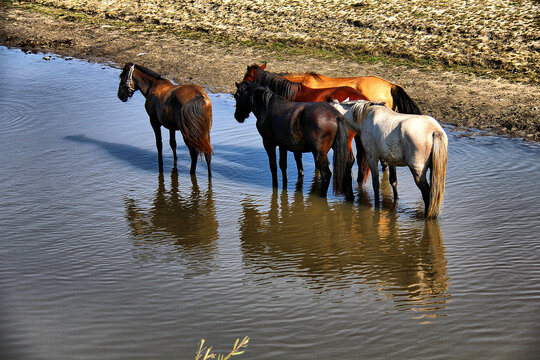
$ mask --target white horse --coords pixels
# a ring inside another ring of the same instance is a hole
[[[335,101],[331,104],[345,116],[348,127],[360,135],[361,140],[368,166],[362,170],[366,178],[370,169],[372,173],[372,180],[376,204],[379,205],[379,183],[378,164],[379,160],[385,161],[389,166],[389,180],[392,186],[395,200],[398,200],[396,166],[408,166],[413,175],[416,184],[420,190],[425,204],[425,217],[430,218],[436,218],[439,214],[444,194],[446,173],[448,139],[443,129],[436,120],[428,116],[396,113],[381,103],[360,100],[340,103]],[[427,180],[427,172],[430,168],[430,184]]]

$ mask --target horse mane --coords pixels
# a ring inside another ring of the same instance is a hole
[[[149,76],[159,80],[164,80],[164,78],[159,74],[154,71],[147,68],[141,65],[136,64],[134,65],[136,69]]]
[[[280,75],[267,72],[257,67],[257,71],[255,72],[253,77],[255,82],[261,85],[266,86],[272,91],[281,96],[291,101],[301,89],[301,84],[295,83],[288,80],[284,78]]]
[[[359,115],[362,120],[366,114],[367,110],[372,106],[385,106],[385,102],[378,102],[359,100],[361,101],[358,101],[352,106],[350,110],[354,119],[358,119]]]
[[[253,91],[254,96],[256,92],[257,93],[260,93],[261,100],[264,104],[265,107],[268,107],[271,100],[274,96],[279,96],[278,94],[274,93],[271,89],[266,86],[258,84],[259,86],[255,87]]]

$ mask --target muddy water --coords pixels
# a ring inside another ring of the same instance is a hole
[[[234,103],[230,95],[214,95],[213,178],[209,182],[204,163],[200,163],[195,177],[189,176],[189,154],[180,141],[178,171],[172,170],[172,153],[164,141],[165,173],[159,177],[154,139],[139,92],[126,104],[115,98],[119,71],[102,65],[53,57],[49,60],[0,47],[0,199],[1,238],[0,307],[1,351],[5,358],[42,359],[193,359],[199,339],[204,338],[219,352],[229,350],[237,337],[250,336],[248,352],[238,358],[255,359],[457,358],[480,359],[533,358],[539,349],[540,253],[539,166],[540,146],[496,137],[471,138],[447,128],[450,140],[447,192],[441,218],[436,222],[423,221],[421,196],[406,170],[398,171],[400,202],[394,206],[386,177],[383,182],[384,201],[380,209],[374,209],[369,185],[352,205],[331,195],[326,202],[313,194],[313,160],[304,154],[306,176],[303,184],[297,184],[292,155],[289,160],[289,185],[273,192],[266,157],[252,117],[240,125],[233,119]]]

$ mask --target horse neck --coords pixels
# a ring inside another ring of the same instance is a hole
[[[165,82],[172,85],[169,80],[163,79],[158,79],[152,76],[146,74],[142,72],[137,69],[135,69],[133,73],[133,80],[135,84],[135,88],[141,91],[142,94],[146,97],[152,88],[156,87],[159,84]]]
[[[272,103],[276,101],[288,101],[277,95],[271,91],[267,90],[268,91],[262,91],[254,93],[251,97],[251,110],[257,119],[264,120]]]
[[[302,85],[297,83],[292,82],[283,77],[279,75],[267,72],[262,70],[258,70],[254,77],[254,81],[262,85],[267,86],[274,92],[279,95],[284,97],[287,99],[292,101],[297,95],[300,92]]]

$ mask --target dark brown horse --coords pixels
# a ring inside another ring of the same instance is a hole
[[[284,184],[286,183],[287,151],[291,151],[297,154],[311,152],[314,156],[316,168],[320,172],[322,185],[320,195],[326,197],[332,172],[331,173],[327,154],[331,147],[334,152],[333,181],[334,193],[339,194],[344,194],[349,198],[353,197],[352,190],[351,168],[354,159],[347,142],[348,138],[348,130],[340,113],[333,108],[329,103],[299,102],[291,102],[276,94],[269,89],[256,83],[243,82],[237,85],[237,90],[234,96],[236,102],[235,119],[242,124],[252,111],[257,119],[256,126],[263,140],[264,146],[268,156],[272,177],[272,186],[277,187],[277,174],[276,147],[280,147],[280,166]]]
[[[120,82],[118,90],[118,98],[125,102],[139,89],[146,99],[145,108],[150,118],[150,122],[155,134],[156,144],[158,155],[159,171],[163,173],[161,125],[169,130],[170,138],[169,143],[173,152],[175,168],[177,163],[175,131],[179,130],[190,153],[191,161],[190,173],[195,173],[198,156],[202,153],[205,157],[209,176],[211,176],[211,157],[213,150],[210,141],[210,132],[212,124],[212,105],[210,99],[204,89],[196,85],[175,85],[155,72],[142,66],[131,63],[126,63],[120,76]]]
[[[268,86],[273,92],[291,101],[306,102],[327,102],[331,100],[345,101],[346,100],[368,100],[366,96],[359,91],[351,87],[347,86],[314,89],[299,83],[291,82],[281,75],[269,72],[264,70],[264,66],[252,65],[248,66],[243,80],[249,82],[254,82],[264,86]],[[351,130],[349,130],[348,143],[350,148],[352,145],[352,139],[354,138],[357,151],[357,159],[359,171],[358,174],[358,182],[363,184],[366,180],[370,172],[364,153],[360,138]],[[297,167],[300,168],[302,164],[297,162]]]

